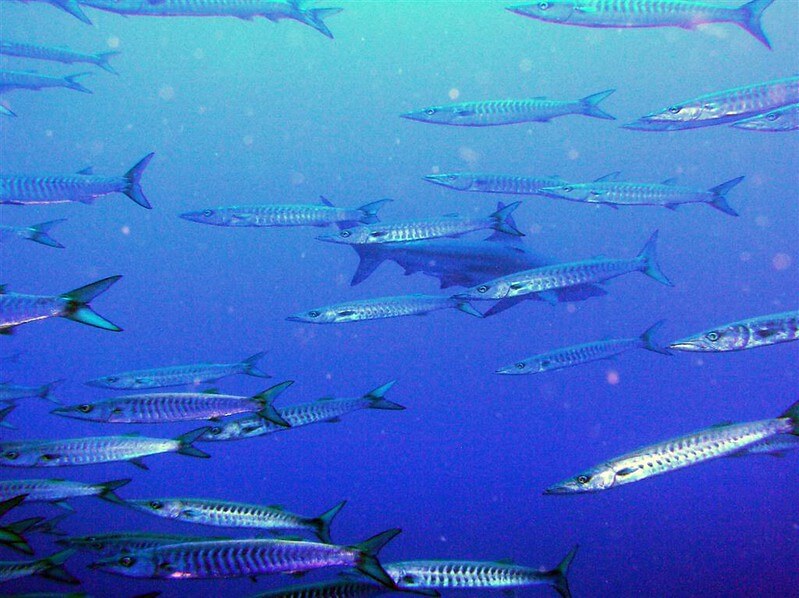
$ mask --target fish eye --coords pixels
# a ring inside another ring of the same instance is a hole
[[[706,336],[707,339],[712,342],[716,342],[720,337],[719,333],[715,331],[710,331]]]
[[[15,451],[11,450],[13,451],[7,451],[4,453],[4,457],[10,460],[14,460],[18,458],[19,456],[19,451]]]
[[[425,110],[425,113],[428,115],[433,115],[436,113],[436,109],[434,108],[429,108]]]
[[[312,318],[316,318],[320,316],[321,315],[319,311],[313,310],[315,311],[312,311],[308,312],[308,316]]]
[[[524,362],[519,362],[515,364],[515,366],[516,368],[521,370],[525,369],[526,365]]]
[[[114,383],[118,381],[119,379],[118,377],[114,376],[110,376],[106,378],[108,382]]]
[[[668,111],[673,114],[678,114],[680,111],[681,113],[682,108],[681,106],[672,106],[668,108]]]
[[[119,564],[125,567],[131,567],[136,562],[134,557],[130,556],[125,556],[119,559]]]
[[[584,485],[586,484],[590,481],[590,477],[585,475],[579,475],[576,479],[576,481],[580,484]]]
[[[157,510],[161,510],[159,509],[163,508],[163,503],[160,501],[150,501],[149,505],[152,509]]]
[[[717,105],[716,103],[707,103],[702,107],[706,110],[716,110],[718,106]]]
[[[343,230],[339,232],[340,236],[345,238],[350,236],[351,234],[351,232],[347,230]]]
[[[457,176],[453,174],[449,174],[451,175],[446,175],[445,178],[448,181],[455,181],[457,178]]]
[[[96,550],[100,550],[104,549],[105,545],[99,542],[93,542],[90,544],[92,548]]]
[[[573,191],[573,187],[569,186],[564,186],[563,189],[563,191],[568,193],[569,192]]]
[[[207,209],[203,211],[203,216],[207,217],[211,217],[212,216],[214,212],[210,209]]]
[[[93,406],[89,404],[81,404],[83,405],[79,405],[77,409],[81,412],[84,413],[89,413],[93,410]]]
[[[488,285],[482,285],[477,288],[477,290],[478,292],[482,294],[482,293],[486,293],[489,289]]]
[[[209,429],[209,432],[214,435],[218,435],[222,433],[222,428],[218,426],[214,426]]]
[[[777,112],[774,112],[767,114],[765,118],[769,121],[775,121],[779,118],[779,114]]]
[[[545,11],[550,7],[550,4],[547,2],[539,2],[538,7],[540,10]]]

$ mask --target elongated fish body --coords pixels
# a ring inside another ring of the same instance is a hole
[[[454,308],[477,317],[483,317],[467,302],[450,297],[417,294],[411,295],[378,298],[348,302],[317,308],[290,316],[286,319],[292,321],[322,324],[342,323],[409,316],[415,315],[420,316],[438,310]]]
[[[174,439],[151,438],[140,436],[109,436],[40,441],[35,440],[0,443],[0,465],[11,467],[53,467],[87,465],[119,461],[130,461],[139,466],[144,466],[138,460],[143,457],[164,453],[175,452],[191,456],[208,458],[208,455],[190,445],[201,434],[199,430]]]
[[[82,497],[97,497],[106,499],[112,502],[123,502],[114,494],[115,490],[129,483],[130,479],[117,480],[96,484],[90,484],[60,479],[20,479],[0,481],[0,500],[5,500],[22,494],[26,495],[25,502],[47,502],[59,504],[68,499]]]
[[[565,184],[563,180],[558,177],[536,177],[501,174],[475,173],[467,172],[433,174],[425,176],[424,179],[435,184],[456,190],[461,191],[523,195],[538,195],[540,189]]]
[[[81,0],[81,4],[109,12],[126,15],[170,17],[209,17],[230,16],[248,20],[260,16],[275,22],[286,19],[295,20],[313,27],[329,38],[334,37],[322,19],[331,16],[340,12],[342,8],[321,8],[301,9],[301,0],[283,2],[262,0],[162,0],[157,2],[148,0]]]
[[[4,383],[0,384],[0,401],[11,401],[28,398],[35,397],[47,399],[56,402],[50,395],[53,388],[62,382],[62,380],[58,380],[47,384],[39,386],[27,386]]]
[[[92,568],[129,577],[168,579],[204,579],[227,578],[279,573],[297,573],[335,566],[355,567],[361,572],[391,588],[396,587],[374,556],[385,543],[398,534],[400,530],[390,530],[354,546],[342,546],[312,542],[265,539],[248,539],[186,543],[156,547],[102,560],[91,565]]]
[[[751,130],[766,132],[786,132],[799,130],[799,103],[793,104],[762,114],[758,115],[733,123],[732,126],[740,129]]]
[[[77,0],[19,0],[24,3],[39,2],[49,4],[66,12],[77,18],[84,23],[91,25],[92,23],[87,16],[83,13]]]
[[[231,539],[226,537],[192,536],[168,534],[158,534],[135,532],[123,532],[121,533],[106,533],[83,536],[76,536],[64,538],[57,540],[58,544],[86,552],[97,553],[102,556],[111,556],[139,551],[160,546],[192,542],[198,542]]]
[[[490,228],[512,235],[523,236],[514,225],[508,223],[507,218],[521,203],[515,202],[491,214],[486,218],[472,218],[449,215],[424,220],[374,224],[344,229],[335,234],[319,236],[319,240],[336,243],[355,245],[398,243],[444,237],[456,237],[467,233]]]
[[[707,428],[691,434],[648,446],[605,462],[546,490],[544,494],[568,494],[601,491],[679,469],[713,459],[732,455],[767,439],[783,434],[799,434],[799,401],[778,418],[735,424],[725,424]]]
[[[0,225],[0,244],[14,238],[19,238],[32,241],[40,244],[56,248],[64,248],[64,246],[54,239],[48,234],[51,228],[65,221],[65,219],[59,219],[51,221],[43,222],[35,225],[29,226]]]
[[[734,322],[711,329],[671,343],[668,348],[681,351],[702,352],[723,352],[744,350],[798,340],[799,336],[799,310],[777,313]]]
[[[144,195],[140,185],[140,177],[154,155],[150,153],[141,160],[122,176],[102,176],[94,175],[91,168],[84,169],[78,173],[65,175],[0,175],[0,204],[29,205],[44,205],[73,202],[92,203],[96,198],[113,193],[122,193],[144,208],[150,209],[151,205]]]
[[[596,28],[633,28],[678,27],[686,29],[694,29],[700,25],[714,23],[732,23],[746,30],[770,49],[770,44],[760,25],[760,16],[774,0],[755,0],[736,7],[731,6],[732,2],[712,3],[690,0],[549,0],[509,7],[510,11],[523,16],[554,23]]]
[[[62,47],[54,47],[0,40],[0,54],[11,56],[43,60],[67,64],[78,63],[86,63],[96,65],[110,72],[115,72],[108,62],[109,58],[120,53],[113,51],[90,54],[73,51]]]
[[[226,416],[257,412],[260,416],[280,424],[285,423],[272,406],[274,399],[294,381],[287,381],[251,397],[205,393],[157,393],[119,397],[92,403],[87,403],[55,409],[51,413],[76,419],[112,423],[171,423],[183,421],[206,420],[215,420]]]
[[[329,528],[331,521],[344,505],[344,501],[319,517],[307,517],[292,513],[279,506],[270,506],[197,498],[160,498],[158,499],[132,500],[126,501],[127,505],[140,511],[165,518],[209,526],[239,528],[249,528],[267,530],[284,530],[305,531],[317,534],[322,542],[331,543]]]
[[[386,595],[390,590],[373,582],[345,578],[334,581],[289,586],[258,593],[249,598],[368,598],[374,596]]]
[[[455,296],[464,299],[483,299],[487,300],[513,298],[533,293],[548,293],[552,290],[601,282],[632,272],[641,271],[665,285],[672,286],[662,273],[655,260],[655,246],[657,238],[657,230],[637,257],[630,259],[598,259],[547,266],[513,274],[486,282]]]
[[[402,114],[402,118],[416,121],[442,125],[475,127],[514,124],[528,122],[548,122],[553,118],[573,114],[579,114],[609,120],[616,118],[599,109],[598,104],[616,90],[608,90],[574,101],[566,101],[552,100],[542,97],[528,99],[477,101],[428,107],[420,110]]]
[[[661,348],[652,341],[652,337],[664,322],[660,321],[648,329],[639,338],[613,339],[576,345],[537,355],[498,369],[496,373],[501,374],[533,374],[567,368],[603,359],[608,359],[627,351],[637,348],[644,348],[651,351],[669,355],[668,351]]]
[[[128,390],[157,388],[190,384],[196,385],[206,382],[213,382],[225,377],[240,374],[244,374],[261,378],[271,378],[257,367],[257,362],[264,357],[265,352],[260,352],[240,362],[219,364],[211,363],[199,363],[129,371],[105,376],[85,382],[87,385],[96,387]]]
[[[4,583],[34,575],[40,575],[56,581],[60,581],[65,583],[76,584],[81,583],[69,574],[63,567],[63,563],[74,553],[74,550],[65,550],[49,557],[36,560],[22,561],[0,561],[0,583]]]
[[[396,383],[392,380],[361,397],[355,398],[323,398],[313,402],[294,405],[282,409],[280,414],[293,428],[319,422],[339,422],[341,416],[362,409],[405,410],[403,406],[385,399],[384,395]],[[217,425],[208,427],[198,440],[203,441],[214,441],[235,440],[259,436],[285,429],[259,417],[247,417],[223,422]]]
[[[324,197],[322,205],[304,204],[272,204],[219,207],[181,214],[181,218],[199,223],[225,227],[286,227],[305,226],[324,227],[335,224],[346,223],[356,224],[357,223],[370,224],[378,221],[377,213],[381,207],[392,200],[388,199],[379,200],[356,208],[339,208],[334,206]]]
[[[47,88],[55,88],[62,87],[86,93],[93,93],[88,89],[75,80],[87,73],[81,73],[67,76],[62,78],[44,75],[26,71],[12,71],[0,69],[0,94],[18,89],[39,90]]]
[[[122,330],[92,310],[88,302],[101,294],[122,277],[112,276],[57,296],[30,295],[7,292],[0,286],[0,334],[10,334],[16,326],[27,323],[55,317],[62,317],[91,326],[112,331]]]
[[[586,203],[603,204],[613,206],[635,206],[644,205],[665,207],[672,210],[686,204],[704,203],[731,215],[739,215],[728,205],[725,194],[742,181],[745,177],[738,177],[708,190],[703,190],[677,185],[670,179],[659,184],[601,180],[588,183],[567,183],[541,189],[540,194],[551,197]]]
[[[769,455],[783,457],[785,453],[799,448],[799,436],[791,434],[779,434],[747,446],[740,451],[729,456],[734,457],[739,457],[757,455]]]
[[[799,76],[786,78],[723,91],[709,94],[674,104],[658,112],[653,112],[631,123],[623,125],[624,128],[651,131],[666,131],[687,129],[732,123],[775,110],[782,107],[799,103]]]

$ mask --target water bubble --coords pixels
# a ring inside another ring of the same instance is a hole
[[[173,87],[169,85],[165,85],[160,88],[158,93],[160,98],[165,101],[171,101],[175,96],[175,91]]]
[[[458,98],[460,94],[459,90],[456,88],[452,88],[448,93],[449,98],[453,100],[459,99]]]
[[[785,253],[780,252],[774,255],[772,259],[772,264],[774,269],[778,271],[782,271],[787,269],[791,266],[792,262],[791,256]]]
[[[606,379],[607,383],[611,385],[615,385],[619,384],[620,380],[620,376],[618,372],[614,370],[609,370],[606,375]]]

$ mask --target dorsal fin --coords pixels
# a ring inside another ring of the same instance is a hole
[[[328,207],[335,207],[333,203],[330,200],[323,196],[320,196],[320,200],[322,204]]]
[[[94,173],[92,165],[78,171],[77,174],[82,175],[93,175]]]
[[[616,171],[607,174],[594,180],[594,182],[613,182],[617,181],[622,172]]]
[[[672,186],[676,185],[678,180],[677,177],[670,177],[672,178],[665,179],[661,184],[663,185]]]
[[[219,389],[214,387],[215,388],[211,388],[205,389],[200,393],[203,394],[216,395],[220,394],[220,390]]]
[[[728,420],[712,425],[711,428],[720,428],[729,426],[733,424],[734,422],[730,420]]]

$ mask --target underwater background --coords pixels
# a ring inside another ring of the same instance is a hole
[[[777,0],[762,19],[775,50],[770,52],[733,24],[712,25],[695,32],[676,29],[609,30],[562,27],[513,16],[502,2],[336,2],[346,10],[328,20],[334,41],[294,21],[129,17],[87,9],[93,28],[46,4],[1,3],[1,37],[90,52],[120,50],[111,62],[120,77],[95,69],[0,57],[0,67],[58,75],[91,70],[90,95],[62,89],[13,93],[2,101],[20,116],[0,120],[0,173],[70,173],[92,165],[98,174],[120,175],[147,153],[156,152],[141,181],[152,212],[115,193],[90,205],[0,206],[0,223],[20,225],[67,217],[53,233],[66,250],[19,242],[0,245],[0,282],[20,293],[57,294],[116,273],[124,278],[92,306],[125,330],[117,335],[59,319],[23,327],[0,342],[0,357],[20,353],[19,360],[1,362],[2,380],[33,385],[64,378],[55,395],[68,404],[118,395],[82,383],[118,371],[203,361],[232,362],[266,349],[261,365],[274,379],[233,376],[213,385],[228,393],[250,395],[283,380],[295,380],[276,407],[328,396],[357,396],[396,378],[387,398],[408,407],[406,411],[359,411],[332,425],[320,424],[237,442],[197,444],[213,456],[208,461],[171,454],[148,457],[149,472],[121,463],[76,468],[0,471],[1,478],[56,477],[92,482],[131,477],[122,498],[187,496],[281,505],[314,516],[346,498],[348,504],[333,524],[333,540],[348,545],[395,526],[404,532],[381,552],[381,561],[436,558],[512,559],[524,565],[554,567],[575,543],[582,546],[568,577],[574,596],[790,596],[799,586],[798,454],[718,460],[605,493],[542,497],[544,488],[607,458],[718,423],[774,418],[797,399],[797,344],[734,353],[661,355],[637,349],[611,360],[534,376],[497,376],[495,369],[529,355],[602,338],[635,337],[661,318],[663,343],[724,322],[797,308],[799,284],[799,137],[718,127],[656,134],[617,126],[680,99],[799,74],[799,3]],[[635,273],[609,283],[607,296],[556,306],[530,301],[483,321],[449,309],[421,317],[321,326],[285,321],[288,315],[321,305],[384,295],[439,293],[437,280],[386,262],[360,286],[349,286],[359,260],[352,249],[315,240],[325,229],[206,227],[178,218],[182,212],[230,204],[316,202],[321,195],[346,208],[392,197],[379,216],[385,221],[447,214],[488,215],[499,201],[524,200],[514,215],[528,249],[559,261],[636,255],[653,230],[659,229],[659,261],[674,289]],[[544,198],[460,193],[424,182],[426,173],[480,171],[589,181],[618,169],[625,179],[654,182],[677,176],[681,184],[706,189],[743,174],[747,179],[728,195],[739,219],[698,204],[672,211],[653,207],[610,209]],[[503,127],[435,127],[398,118],[400,113],[452,101],[536,97],[575,99],[610,88],[618,90],[601,105],[617,122],[575,116]],[[66,566],[93,596],[127,596],[159,589],[165,597],[246,595],[293,582],[286,576],[214,581],[151,581],[119,578],[84,568],[92,556],[73,556]],[[62,438],[136,432],[168,439],[203,425],[123,426],[57,418],[48,402],[26,398],[7,420],[19,429],[1,431],[3,439]],[[60,526],[72,535],[132,530],[245,537],[247,532],[168,521],[89,498],[71,501],[77,511]],[[37,577],[6,584],[2,591],[62,591],[64,586]],[[25,505],[12,515],[58,515],[57,506]],[[34,537],[38,556],[56,551],[51,537]],[[304,581],[330,579],[335,571],[305,575]],[[535,587],[521,595],[554,593]]]

